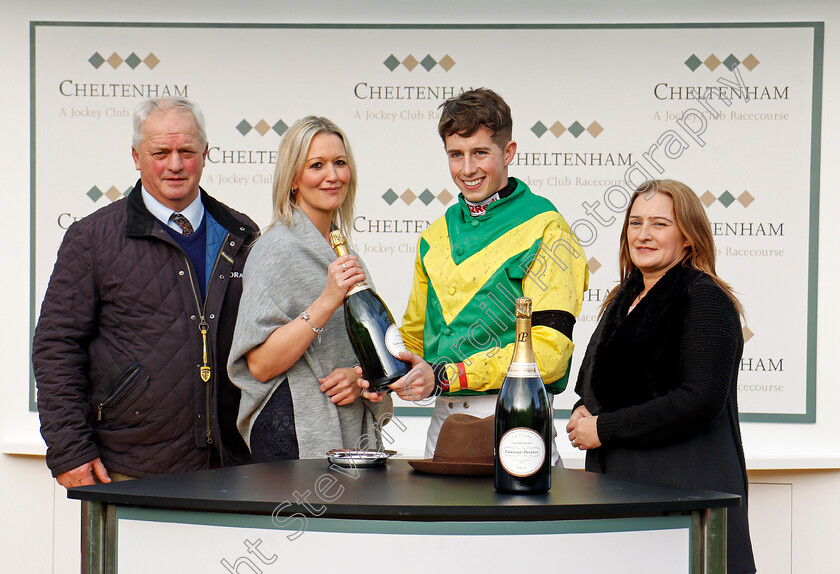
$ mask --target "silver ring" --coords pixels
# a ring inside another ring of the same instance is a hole
[[[344,271],[347,271],[347,267],[345,263],[342,263],[342,267]]]

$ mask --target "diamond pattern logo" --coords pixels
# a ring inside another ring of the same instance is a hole
[[[577,138],[585,131],[589,133],[593,138],[597,138],[605,129],[596,121],[591,122],[586,128],[578,121],[574,121],[570,126],[566,127],[559,121],[555,121],[549,128],[541,121],[537,121],[530,129],[539,139],[548,132],[558,138],[562,136],[566,132],[570,133],[573,137]]]
[[[443,205],[447,205],[454,197],[447,189],[443,189],[437,196],[437,198]]]
[[[602,264],[594,257],[592,257],[587,261],[590,272],[591,273],[596,273],[602,266]]]
[[[753,54],[749,54],[741,63],[751,72],[760,62]]]
[[[556,121],[549,130],[552,134],[559,138],[565,131],[567,131],[564,125],[558,121]]]
[[[94,186],[85,194],[94,202],[98,201],[104,194],[97,186]]]
[[[724,66],[731,71],[735,69],[741,62],[731,53],[723,62]]]
[[[389,70],[393,72],[400,64],[400,62],[394,55],[390,55],[383,63]]]
[[[154,53],[150,53],[143,61],[150,69],[154,69],[160,62]]]
[[[394,204],[400,198],[406,205],[410,205],[419,199],[424,205],[428,206],[436,199],[444,205],[450,204],[454,197],[447,189],[443,189],[440,193],[436,194],[427,188],[418,194],[409,188],[405,190],[402,194],[397,194],[393,189],[389,188],[381,197],[389,206]]]
[[[153,69],[161,62],[154,53],[150,53],[144,58],[142,58],[134,52],[130,53],[125,59],[116,52],[107,58],[103,57],[99,52],[96,52],[86,60],[97,70],[106,62],[115,70],[124,63],[133,70],[138,68],[141,63],[146,65],[149,69]]]
[[[133,189],[133,185],[128,187],[124,191],[120,191],[116,186],[111,186],[107,191],[103,192],[99,187],[94,185],[85,193],[94,204],[104,196],[112,202],[116,201],[124,197],[127,197]]]
[[[728,209],[735,201],[740,203],[745,209],[754,202],[756,198],[746,190],[736,197],[730,191],[726,190],[718,196],[715,196],[711,191],[707,190],[699,197],[700,201],[709,209],[715,202],[718,202]]]
[[[382,198],[388,205],[392,205],[399,197],[393,190],[389,188],[382,196]]]
[[[448,72],[455,64],[455,62],[449,55],[445,55],[438,63],[438,65]]]
[[[403,66],[411,72],[419,63],[416,58],[412,55],[408,55],[402,62]]]
[[[399,197],[409,206],[418,196],[410,189],[406,189]]]
[[[585,130],[591,134],[593,138],[597,138],[603,130],[603,128],[597,121],[593,121]]]
[[[744,340],[745,343],[751,339],[755,334],[755,333],[750,330],[746,325],[742,329],[742,333]]]
[[[737,197],[737,199],[744,207],[748,207],[755,199],[749,192],[745,190],[744,192]]]
[[[542,122],[538,121],[532,126],[531,130],[538,138],[542,137],[542,136],[547,130],[546,126]]]
[[[87,61],[97,70],[106,60],[96,51]]]
[[[568,127],[568,131],[577,139],[586,129],[576,120],[572,125]]]
[[[272,125],[262,118],[253,125],[248,121],[243,118],[234,128],[243,136],[245,136],[253,130],[257,132],[260,136],[264,136],[273,130],[277,135],[282,136],[288,128],[287,124],[282,119],[277,121]]]
[[[726,207],[728,207],[735,201],[735,197],[728,191],[724,191],[718,198],[718,201],[722,203]]]
[[[123,62],[123,58],[119,56],[115,51],[109,58],[105,61],[115,69],[119,67]]]
[[[238,131],[244,136],[252,130],[252,125],[244,119],[236,126],[237,131]]]
[[[272,128],[279,136],[281,136],[287,131],[288,127],[282,120],[278,120],[278,122],[273,125]]]
[[[104,194],[107,198],[113,202],[118,200],[123,197],[122,193],[114,186],[111,186]]]
[[[126,64],[132,69],[136,69],[137,67],[142,61],[133,51],[125,61]]]
[[[419,61],[414,55],[410,54],[401,60],[392,53],[382,62],[389,71],[393,72],[401,65],[410,72],[419,67],[430,73],[435,67],[439,67],[448,73],[455,65],[455,60],[448,54],[437,60],[431,55],[427,54]]]
[[[722,62],[712,53],[703,63],[710,71],[714,71]]]
[[[739,60],[735,55],[730,53],[722,62],[715,54],[710,54],[705,60],[701,60],[697,55],[691,54],[683,63],[693,72],[697,70],[701,65],[705,65],[708,70],[713,71],[722,64],[731,71],[742,64],[748,71],[753,71],[760,61],[751,53],[742,60]]]
[[[423,204],[428,206],[435,198],[435,196],[432,192],[426,189],[417,197],[423,202]]]
[[[262,136],[263,136],[272,128],[266,121],[261,119],[253,128]]]
[[[684,63],[692,72],[696,70],[702,63],[702,62],[696,55],[692,54]]]
[[[431,69],[438,63],[430,56],[432,55],[427,55],[422,61],[421,59],[420,65],[424,67],[427,71],[431,71]]]

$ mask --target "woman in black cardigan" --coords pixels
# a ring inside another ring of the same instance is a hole
[[[715,274],[715,249],[708,219],[693,190],[674,180],[657,180],[644,183],[632,197],[620,238],[620,282],[604,303],[601,320],[589,343],[575,388],[580,398],[566,427],[572,446],[586,451],[586,470],[635,479],[740,494],[743,505],[728,510],[728,573],[735,574],[755,572],[747,518],[747,477],[738,418],[736,382],[743,346],[740,318],[743,309],[729,286]]]

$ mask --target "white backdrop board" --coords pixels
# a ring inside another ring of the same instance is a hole
[[[393,314],[402,315],[408,296],[418,234],[456,200],[437,129],[437,108],[445,98],[484,85],[501,93],[512,107],[518,152],[509,172],[555,203],[584,244],[593,274],[575,333],[577,348],[572,378],[595,324],[599,304],[617,281],[618,234],[630,187],[651,176],[681,179],[695,190],[707,207],[719,253],[718,273],[737,290],[746,307],[745,348],[739,380],[739,403],[745,421],[813,422],[815,414],[816,292],[823,24],[817,23],[602,25],[219,25],[32,22],[31,314],[33,328],[61,237],[69,223],[121,197],[137,179],[130,156],[131,110],[146,95],[181,94],[196,100],[206,113],[211,150],[202,183],[210,193],[264,225],[269,221],[274,152],[284,128],[300,117],[313,113],[330,117],[346,130],[357,159],[360,184],[353,239]],[[575,401],[570,389],[555,401],[561,412]]]

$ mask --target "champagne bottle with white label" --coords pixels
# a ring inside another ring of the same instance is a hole
[[[369,391],[384,392],[390,390],[386,387],[410,371],[410,364],[397,358],[398,352],[406,350],[399,331],[388,308],[372,288],[364,282],[359,282],[351,287],[345,295],[344,304],[345,322],[349,338],[366,380],[370,383]],[[345,238],[341,230],[333,230],[330,234],[330,242],[338,257],[349,253]]]
[[[537,366],[531,340],[531,299],[523,297],[516,300],[516,338],[513,355],[505,380],[498,396],[495,417],[495,488],[499,491],[513,493],[535,493],[548,491],[551,486],[552,411],[549,397]]]

